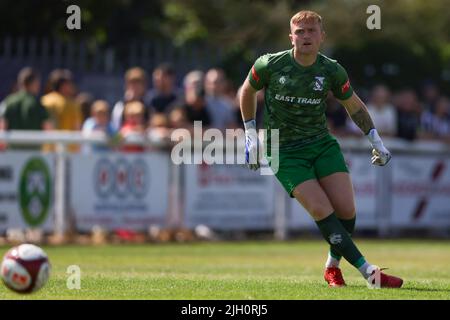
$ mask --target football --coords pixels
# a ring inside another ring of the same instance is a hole
[[[5,285],[10,289],[18,293],[31,293],[36,291],[43,287],[48,280],[50,272],[50,264],[47,254],[38,246],[31,244],[22,244],[12,248],[4,255],[0,270],[2,279]]]

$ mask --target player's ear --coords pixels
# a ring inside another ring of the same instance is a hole
[[[292,46],[294,46],[293,37],[291,33],[289,33],[289,38]]]
[[[322,37],[321,42],[324,42],[326,38],[326,34],[325,31],[322,30],[321,33],[321,39]]]

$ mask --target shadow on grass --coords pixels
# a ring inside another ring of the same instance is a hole
[[[403,288],[398,288],[394,290],[408,291],[412,291],[429,292],[448,293],[450,294],[450,289],[440,289],[424,287],[401,287]],[[360,289],[377,290],[375,289],[370,289],[366,286],[356,285],[347,285],[346,288]],[[382,290],[393,290],[390,288],[382,288]]]

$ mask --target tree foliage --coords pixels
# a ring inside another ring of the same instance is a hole
[[[66,41],[82,39],[97,45],[125,50],[132,39],[164,39],[181,48],[194,43],[202,43],[220,49],[224,54],[224,65],[231,65],[240,59],[250,63],[259,53],[290,48],[288,37],[290,16],[302,9],[316,10],[322,15],[327,36],[324,51],[344,61],[361,84],[369,78],[374,81],[385,78],[395,84],[414,82],[423,77],[437,78],[446,86],[450,80],[450,13],[447,0],[383,0],[341,0],[333,1],[267,0],[263,1],[247,0],[234,1],[230,0],[92,0],[63,1],[59,0],[35,1],[1,0],[0,10],[3,14],[0,20],[0,39],[9,36],[32,36],[57,38]],[[80,5],[82,12],[82,31],[70,31],[66,29],[65,22],[67,18],[66,7],[72,4]],[[367,6],[375,4],[381,8],[381,30],[368,30],[366,26]],[[385,73],[389,68],[395,71]]]

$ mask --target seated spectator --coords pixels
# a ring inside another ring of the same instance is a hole
[[[2,103],[0,118],[0,130],[48,130],[52,128],[47,109],[44,108],[37,97],[40,91],[41,84],[39,74],[33,69],[29,67],[25,67],[19,72],[17,81],[18,83],[19,91],[8,96]],[[31,145],[20,145],[14,146],[10,145],[11,148],[30,149],[39,149],[41,146]]]
[[[199,71],[192,71],[186,75],[184,79],[185,95],[185,101],[182,107],[185,113],[189,124],[193,127],[194,121],[201,121],[203,128],[212,126],[211,116],[208,110],[209,108],[206,101],[205,96],[203,84],[204,82],[204,76],[203,72]]]
[[[141,141],[144,136],[145,132],[145,108],[142,102],[138,101],[129,102],[125,105],[124,116],[124,121],[122,126],[120,130],[120,134],[125,141],[131,141],[134,139]],[[143,152],[145,149],[142,144],[125,144],[121,149],[121,151],[130,152]]]
[[[173,110],[172,110],[169,115],[169,124],[170,128],[176,129],[180,128],[184,128],[188,127],[189,124],[186,115],[185,110],[181,108],[177,108]]]
[[[92,104],[91,111],[91,116],[84,123],[82,128],[82,132],[87,135],[98,132],[103,132],[107,138],[112,138],[115,134],[115,132],[109,120],[110,120],[109,112],[110,108],[108,103],[103,100],[97,100]],[[108,146],[102,145],[87,145],[83,146],[83,152],[88,153],[92,151],[102,151],[109,150]]]
[[[175,84],[176,76],[175,71],[172,65],[167,63],[163,63],[156,68],[153,72],[152,76],[153,84],[153,88],[149,91],[148,96],[150,106],[157,112],[164,113],[168,114],[174,106],[180,103],[182,98],[182,94],[178,88],[176,88]]]
[[[395,136],[397,132],[397,116],[395,108],[390,101],[390,91],[386,86],[382,85],[378,85],[373,88],[371,94],[370,99],[367,105],[368,110],[371,116],[375,126],[380,134],[384,136]]]
[[[94,98],[93,95],[87,92],[82,92],[77,95],[75,99],[78,104],[80,105],[82,117],[82,123],[83,123],[89,118],[92,116],[92,106],[94,102]]]
[[[232,106],[225,96],[226,75],[222,69],[213,68],[206,73],[204,85],[208,111],[211,116],[211,126],[223,130],[235,127],[235,120]]]
[[[124,112],[125,106],[128,102],[137,101],[141,102],[144,107],[144,119],[146,123],[150,118],[152,110],[148,97],[146,93],[148,83],[148,79],[147,74],[142,68],[138,67],[134,67],[127,70],[125,74],[125,91],[123,99],[117,102],[114,106],[112,111],[111,118],[112,124],[114,129],[118,131],[122,126],[124,119]]]
[[[397,136],[404,139],[411,141],[416,140],[418,133],[418,129],[420,125],[420,118],[422,110],[422,107],[419,101],[415,92],[411,89],[407,89],[402,91],[396,95],[394,103],[397,109]]]
[[[149,124],[148,129],[147,129],[152,138],[159,140],[167,139],[170,137],[169,120],[167,116],[163,113],[155,113],[150,120]]]
[[[423,138],[439,139],[445,141],[450,141],[450,102],[447,97],[441,96],[437,101],[435,105],[435,111],[434,113],[429,110],[424,111],[421,118],[421,128],[423,131]]]

